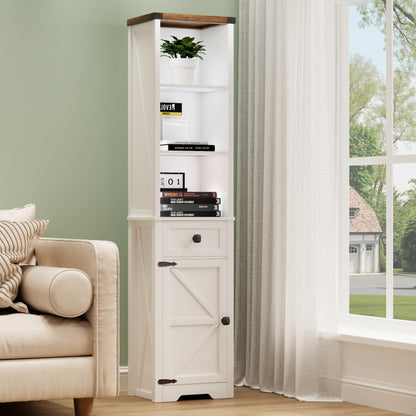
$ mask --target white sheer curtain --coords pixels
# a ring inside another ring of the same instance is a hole
[[[336,400],[340,395],[337,379],[338,360],[335,341],[322,337],[322,333],[335,333],[337,310],[337,200],[337,148],[335,136],[335,7],[330,0],[240,0],[239,120],[237,183],[236,310],[236,383],[305,400]]]

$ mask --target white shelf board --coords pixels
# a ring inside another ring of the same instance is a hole
[[[223,216],[225,217],[162,217],[158,216],[160,217],[155,217],[155,221],[168,221],[166,222],[175,221],[189,221],[193,222],[200,221],[235,221],[235,217]]]
[[[217,91],[225,90],[229,87],[225,86],[197,85],[174,84],[161,84],[160,87],[161,91],[172,92],[179,92],[202,93],[207,93]]]
[[[145,221],[160,222],[183,221],[192,221],[190,222],[199,221],[235,221],[235,217],[226,216],[222,217],[173,217],[147,216],[143,216],[139,215],[132,213],[134,214],[129,215],[127,219],[132,222],[135,221]]]
[[[193,156],[191,157],[199,156],[203,157],[210,156],[227,155],[228,153],[229,152],[211,151],[176,151],[164,150],[160,150],[160,155],[163,156],[167,156],[171,157],[178,156]]]

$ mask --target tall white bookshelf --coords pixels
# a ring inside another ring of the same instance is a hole
[[[183,396],[207,394],[214,398],[224,398],[233,396],[233,167],[233,40],[234,18],[160,13],[154,13],[128,20],[129,36],[129,198],[128,209],[129,243],[129,394],[148,398],[156,402],[173,401]],[[221,217],[165,217],[160,215],[160,172],[179,172],[185,174],[185,185],[189,192],[216,192],[220,200]],[[202,41],[206,47],[206,54],[197,69],[196,81],[190,84],[173,84],[170,77],[169,58],[160,57],[161,39],[169,39],[171,35],[179,37],[190,36]],[[194,140],[215,145],[215,151],[172,151],[160,150],[161,129],[160,102],[181,102],[187,126],[187,136]]]

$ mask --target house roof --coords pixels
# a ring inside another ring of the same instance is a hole
[[[359,193],[355,189],[350,186],[349,189],[349,203],[350,209],[358,209],[357,216],[354,218],[350,218],[350,222],[349,233],[381,233],[382,231],[379,221],[375,212]]]

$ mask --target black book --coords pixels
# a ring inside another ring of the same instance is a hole
[[[161,211],[160,214],[161,217],[220,217],[221,215],[221,211]]]
[[[172,143],[170,144],[164,144],[160,145],[161,150],[176,151],[215,151],[215,145],[205,144],[190,144]]]
[[[182,192],[186,192],[187,190],[187,188],[160,188],[160,192],[165,192],[169,191],[178,192],[178,191]]]
[[[163,211],[219,211],[219,205],[215,204],[181,204],[175,203],[177,204],[161,204],[160,206],[160,210]]]
[[[160,203],[163,204],[220,204],[221,202],[221,198],[209,197],[161,197],[160,199]]]
[[[200,191],[195,192],[165,191],[164,192],[160,192],[160,197],[181,198],[198,198],[203,197],[208,198],[216,198],[217,196],[217,192],[198,192]]]

